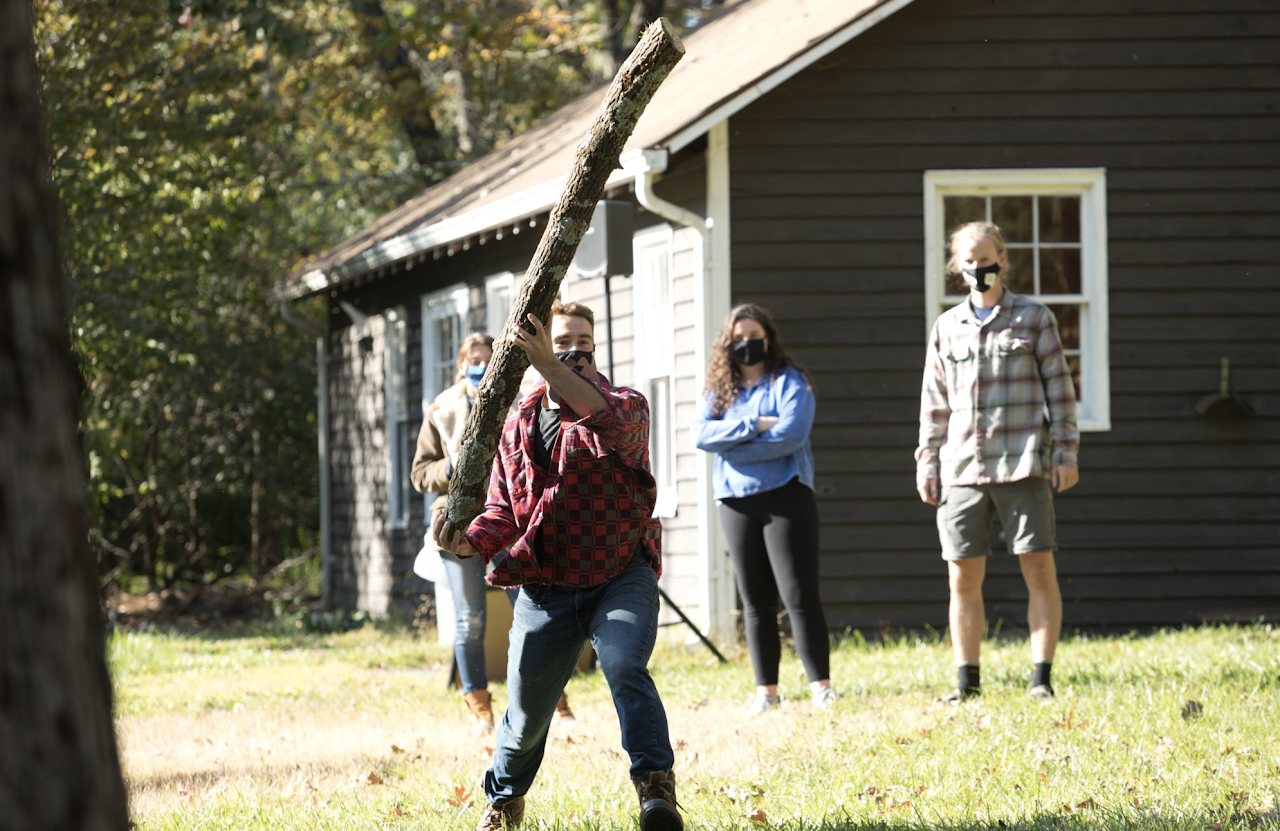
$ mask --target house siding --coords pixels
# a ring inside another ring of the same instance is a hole
[[[411,572],[425,532],[425,502],[419,494],[410,493],[409,520],[404,528],[393,527],[388,517],[388,458],[385,404],[385,315],[388,309],[403,307],[407,317],[407,396],[415,419],[408,428],[414,440],[421,423],[422,361],[421,297],[463,282],[472,288],[468,325],[473,331],[485,328],[484,282],[487,277],[508,272],[523,273],[536,247],[545,216],[532,229],[526,224],[519,235],[506,234],[503,242],[493,241],[435,259],[429,257],[417,266],[330,295],[329,369],[331,500],[332,602],[336,607],[385,614],[412,615],[433,592],[433,586]],[[339,307],[337,300],[345,300],[370,317],[369,334],[373,336],[373,351],[365,355],[357,345],[361,334]]]
[[[698,499],[696,475],[697,453],[688,434],[696,395],[695,387],[703,369],[695,364],[695,281],[698,271],[695,229],[672,227],[674,331],[668,334],[675,339],[673,390],[677,489],[676,516],[662,518],[664,569],[661,586],[670,598],[689,616],[695,618],[701,603],[697,509]],[[615,373],[615,382],[638,388],[636,350],[645,348],[636,338],[633,290],[634,280],[628,277],[613,277],[611,282]],[[700,144],[672,160],[671,170],[654,185],[656,195],[699,213],[705,210],[706,171]],[[607,330],[604,324],[603,278],[577,279],[571,273],[561,289],[565,299],[587,304],[597,316],[597,361],[602,370],[606,369]],[[639,235],[671,224],[636,205],[635,233]],[[664,623],[679,619],[664,605]],[[634,198],[620,192],[610,198]]]
[[[1080,486],[1057,499],[1060,573],[1067,626],[1163,624],[1280,612],[1280,268],[1280,199],[1280,120],[1276,104],[1280,80],[1280,12],[1266,2],[1001,2],[918,0],[731,117],[733,301],[758,301],[773,311],[788,346],[814,376],[819,405],[813,435],[820,512],[824,602],[833,628],[945,624],[948,591],[932,510],[920,503],[913,487],[918,395],[924,356],[923,172],[934,169],[1107,168],[1112,430],[1082,435]],[[985,590],[988,618],[1024,619],[1026,594],[1016,561],[999,553],[990,562]],[[1197,400],[1216,391],[1220,357],[1231,360],[1232,383],[1259,413],[1249,421],[1213,422],[1196,417]]]

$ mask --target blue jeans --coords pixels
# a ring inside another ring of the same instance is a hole
[[[440,556],[455,608],[455,627],[454,652],[463,693],[487,689],[488,681],[484,647],[486,625],[485,566],[481,557],[458,558],[443,551]]]
[[[657,771],[670,772],[674,759],[663,705],[647,667],[656,639],[659,604],[656,572],[641,561],[598,587],[582,589],[536,585],[523,587],[515,607],[508,659],[508,708],[498,728],[492,764],[484,776],[484,789],[489,802],[498,806],[528,792],[542,761],[549,727],[559,695],[573,671],[589,637],[611,692],[620,724],[622,745],[631,759],[630,774],[633,780]]]

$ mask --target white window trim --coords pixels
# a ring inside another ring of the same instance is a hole
[[[429,385],[432,377],[432,362],[429,356],[436,354],[435,330],[432,324],[432,310],[438,306],[453,303],[459,316],[465,321],[470,310],[470,289],[465,283],[458,283],[441,290],[421,296],[420,301],[421,345],[421,407],[424,418],[428,408],[442,390],[432,390]],[[430,517],[430,507],[438,495],[429,492],[423,494],[424,504],[424,516]]]
[[[404,307],[396,307],[385,312],[385,350],[384,361],[386,433],[388,450],[387,459],[387,500],[389,524],[394,530],[408,527],[410,513],[405,491],[410,461],[403,458],[407,446],[399,432],[400,425],[406,420],[408,405],[408,390],[407,315]]]
[[[996,170],[931,170],[924,173],[925,303],[926,338],[945,304],[943,264],[944,224],[943,197],[950,195],[988,195],[1021,194],[1078,196],[1081,200],[1082,295],[1040,295],[1045,302],[1080,303],[1081,374],[1084,380],[1078,407],[1078,425],[1083,432],[1110,431],[1109,336],[1106,168],[1060,169]]]
[[[442,290],[421,296],[420,300],[422,335],[421,361],[422,367],[422,395],[421,406],[424,416],[426,410],[442,390],[433,390],[429,387],[432,370],[430,356],[436,354],[435,331],[431,325],[433,308],[450,303],[455,304],[456,311],[465,323],[470,309],[470,289],[465,283],[458,283]]]
[[[659,483],[654,515],[660,518],[676,517],[678,507],[674,413],[675,369],[673,334],[658,344],[644,343],[646,328],[646,309],[643,305],[640,282],[645,278],[639,271],[643,266],[642,252],[647,248],[664,247],[667,255],[668,301],[672,307],[671,318],[674,323],[674,300],[675,236],[673,227],[665,225],[633,235],[633,261],[637,270],[633,280],[634,337],[635,373],[640,391],[648,391],[652,380],[667,378],[667,394],[663,413],[650,412],[665,433],[654,443],[667,451],[663,460],[670,481]],[[656,362],[653,357],[659,354],[663,355]],[[651,408],[658,405],[650,401]]]
[[[508,271],[488,277],[485,281],[485,291],[486,307],[485,311],[486,323],[486,333],[496,339],[506,323],[506,318],[495,321],[490,300],[497,290],[503,288],[507,289],[513,305],[516,299],[516,279],[514,273]]]

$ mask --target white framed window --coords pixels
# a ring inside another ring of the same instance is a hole
[[[650,406],[650,465],[658,487],[658,496],[654,516],[675,517],[677,506],[676,467],[675,460],[673,381],[675,352],[673,286],[673,263],[674,235],[670,226],[639,234],[633,238],[635,327],[636,339],[634,350],[639,388],[645,394]]]
[[[455,383],[457,354],[467,330],[467,317],[470,307],[470,289],[464,284],[457,284],[448,288],[421,297],[422,355],[422,383],[421,412],[424,417],[426,410],[440,393]],[[429,516],[429,507],[436,497],[433,492],[424,495],[425,514]],[[416,452],[416,435],[413,446]]]
[[[945,275],[948,236],[957,226],[972,221],[994,221],[1005,234],[1009,260],[1001,276],[1009,290],[1040,300],[1055,312],[1077,393],[1079,426],[1082,431],[1110,431],[1107,223],[1105,168],[1079,169],[1001,170],[926,170],[924,180],[926,336],[939,314],[968,297],[963,283]]]
[[[407,314],[403,306],[386,311],[385,381],[386,430],[388,451],[388,516],[391,528],[406,528],[409,522],[410,487],[409,472],[416,437],[411,435],[408,396]]]
[[[505,325],[515,299],[518,284],[513,273],[507,272],[487,278],[485,282],[485,301],[486,333],[496,339]]]
[[[466,323],[470,305],[470,291],[464,283],[424,296],[421,300],[422,332],[422,373],[423,377],[421,407],[423,414],[439,394],[455,383],[457,353],[467,332]]]

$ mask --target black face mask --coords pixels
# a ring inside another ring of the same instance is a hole
[[[765,338],[747,339],[737,341],[732,344],[731,351],[734,361],[745,366],[753,366],[763,361],[766,357]]]
[[[554,353],[558,360],[567,364],[576,364],[580,359],[585,358],[589,365],[594,363],[594,356],[593,351],[577,350],[571,350],[567,351]]]
[[[985,292],[993,288],[996,279],[1002,267],[998,263],[979,268],[962,268],[961,273],[966,283],[970,288],[981,292]]]

